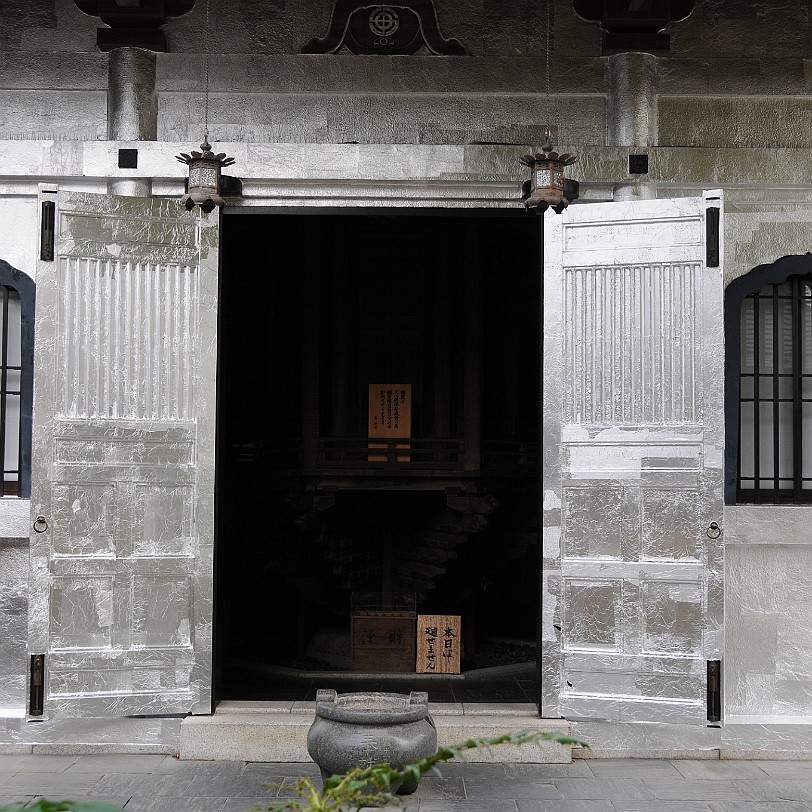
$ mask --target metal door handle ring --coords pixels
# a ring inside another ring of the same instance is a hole
[[[48,525],[47,521],[44,516],[39,515],[36,519],[33,525],[33,528],[36,533],[45,533],[48,529]]]
[[[706,531],[707,538],[714,540],[719,538],[722,532],[721,528],[718,523],[714,521],[711,523]]]

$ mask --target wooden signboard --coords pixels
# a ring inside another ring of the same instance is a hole
[[[411,384],[369,384],[368,438],[388,439],[409,438],[411,434]],[[387,462],[387,456],[380,454],[370,454],[368,458],[370,462]],[[410,454],[397,454],[397,462],[409,462]],[[386,444],[369,443],[369,448],[387,448]],[[398,443],[395,448],[409,448],[409,443]]]
[[[417,632],[417,654],[416,673],[460,674],[461,641],[460,637],[461,625],[461,616],[431,615],[418,615]]]

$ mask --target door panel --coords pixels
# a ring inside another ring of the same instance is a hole
[[[573,718],[706,723],[706,660],[722,657],[722,540],[709,538],[705,530],[722,516],[722,268],[706,266],[706,207],[722,208],[718,193],[704,198],[572,206],[560,217],[545,217],[545,290],[543,714]]]
[[[45,532],[32,532],[32,590],[29,643],[31,653],[46,653],[45,713],[52,717],[77,715],[110,716],[208,712],[211,706],[211,631],[218,214],[187,213],[176,201],[71,193],[58,193],[56,260],[39,265],[32,512],[48,521]]]

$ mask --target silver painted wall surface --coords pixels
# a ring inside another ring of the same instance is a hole
[[[776,721],[812,724],[812,628],[807,621],[812,611],[812,538],[809,533],[812,509],[803,506],[730,506],[725,510],[726,600],[725,705],[729,722],[763,724]]]
[[[27,656],[26,638],[27,634],[29,551],[28,539],[0,538],[0,718],[20,716],[25,712]]]
[[[725,223],[725,234],[727,249],[725,276],[726,284],[761,264],[769,264],[784,256],[806,254],[812,250],[812,199],[781,203],[777,202],[769,203],[757,199],[743,200],[729,207]]]
[[[725,587],[726,647],[724,663],[724,704],[728,722],[738,725],[754,724],[812,722],[812,640],[805,619],[809,617],[807,605],[811,591],[808,576],[812,562],[812,542],[808,530],[812,512],[808,507],[739,505],[725,508]],[[761,264],[769,264],[786,255],[806,255],[812,248],[812,230],[809,201],[767,203],[754,197],[728,206],[725,223],[726,255],[725,281],[729,282]],[[803,741],[804,733],[796,730],[793,734]]]
[[[543,26],[538,24],[538,10],[523,0],[435,0],[443,33],[460,39],[469,50],[469,57],[375,57],[298,55],[302,43],[327,29],[332,0],[303,0],[299,3],[213,0],[211,13],[217,27],[212,63],[212,132],[219,140],[313,142],[468,143],[479,140],[534,144],[544,119]],[[698,0],[693,15],[672,27],[672,51],[656,61],[660,144],[680,146],[810,147],[807,129],[797,126],[797,110],[807,104],[811,84],[808,55],[809,21],[797,4],[784,0],[771,3],[769,12],[735,0]],[[106,132],[107,55],[98,53],[94,42],[99,19],[82,14],[71,0],[50,0],[28,13],[4,9],[3,35],[9,47],[0,56],[0,138],[104,139]],[[553,87],[559,143],[606,144],[608,59],[600,56],[599,25],[579,19],[568,0],[554,0],[552,43]],[[161,139],[199,139],[196,109],[201,104],[204,3],[164,25],[170,53],[157,55],[159,106],[158,134]],[[767,19],[771,37],[762,36]],[[780,41],[780,56],[771,48]]]
[[[408,57],[299,56],[299,45],[326,29],[331,1],[211,0],[219,53],[212,61],[212,129],[216,137],[237,142],[217,146],[238,157],[237,174],[245,179],[245,205],[518,206],[517,159],[527,148],[459,146],[477,141],[539,144],[544,123],[542,29],[526,23],[538,10],[521,0],[435,0],[444,35],[460,38],[472,53],[466,58]],[[692,17],[672,28],[672,53],[657,60],[657,110],[660,147],[649,147],[650,182],[660,197],[695,196],[698,189],[728,184],[726,282],[761,263],[810,250],[809,182],[812,153],[808,130],[797,126],[812,90],[812,60],[808,59],[810,24],[806,8],[790,0],[776,0],[769,8],[736,0],[698,0]],[[158,137],[173,143],[106,141],[109,57],[95,49],[96,19],[82,15],[71,0],[22,0],[4,3],[0,42],[0,198],[0,213],[17,227],[0,235],[0,257],[35,277],[37,186],[41,180],[84,191],[105,191],[109,180],[152,179],[155,195],[180,196],[183,172],[173,155],[200,139],[202,7],[165,25],[171,53],[157,55]],[[764,547],[748,528],[761,520],[734,512],[725,538],[729,547],[727,622],[733,636],[725,662],[728,712],[741,715],[803,716],[806,688],[780,702],[774,693],[777,682],[794,673],[804,682],[809,649],[802,629],[789,638],[783,598],[792,598],[793,561],[808,555],[803,544],[789,551],[771,542]],[[576,17],[568,0],[554,0],[554,107],[558,112],[558,144],[582,155],[572,174],[583,181],[582,199],[607,201],[627,174],[627,148],[607,147],[607,59],[599,56],[599,28]],[[39,734],[44,740],[95,735],[139,747],[170,730],[69,732],[54,722]],[[761,606],[767,595],[752,582],[752,571],[773,549],[771,577],[775,606]],[[139,148],[139,170],[119,170],[116,157],[119,147]],[[751,627],[740,620],[763,609],[771,632],[749,639]],[[770,672],[751,652],[779,650],[780,665]],[[775,518],[797,542],[801,526],[780,512]],[[30,741],[30,733],[13,728],[12,741]],[[360,146],[334,144],[358,140]]]

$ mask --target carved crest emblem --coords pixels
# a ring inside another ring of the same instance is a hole
[[[334,53],[345,47],[354,54],[411,55],[424,46],[433,54],[444,55],[466,55],[467,51],[457,39],[445,39],[440,32],[433,0],[404,0],[396,4],[371,4],[362,0],[335,0],[327,35],[322,38],[315,37],[302,47],[301,52],[315,54]]]

